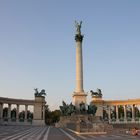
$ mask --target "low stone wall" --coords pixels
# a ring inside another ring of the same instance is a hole
[[[110,125],[106,123],[102,122],[103,121],[99,118],[101,117],[95,117],[91,115],[74,115],[72,116],[64,116],[60,117],[60,120],[58,124],[56,125],[59,127],[63,127],[68,128],[74,131],[80,132],[84,133],[82,132],[107,132],[112,131],[113,128],[112,125]]]
[[[77,131],[77,125],[74,123],[67,123],[67,126],[66,127],[72,130]]]
[[[26,122],[28,121],[24,122],[14,122],[8,121],[10,122],[6,121],[2,121],[1,120],[0,125],[32,125],[32,122]]]

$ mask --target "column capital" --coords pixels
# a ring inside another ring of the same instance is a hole
[[[82,42],[84,36],[79,34],[76,34],[75,37],[76,42]]]

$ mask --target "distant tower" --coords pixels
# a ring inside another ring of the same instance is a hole
[[[79,23],[75,21],[76,31],[75,37],[76,45],[76,86],[73,96],[73,103],[76,107],[78,109],[80,108],[79,104],[82,102],[86,104],[86,98],[87,94],[85,94],[83,87],[83,66],[82,51],[82,45],[83,35],[81,35],[81,27],[82,21]]]

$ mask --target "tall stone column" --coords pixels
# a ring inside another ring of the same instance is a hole
[[[83,93],[84,92],[83,87],[83,62],[82,58],[83,60],[82,55],[82,42],[83,36],[82,35],[80,36],[75,36],[76,44],[76,87],[75,92],[78,93]]]
[[[79,104],[82,102],[86,104],[86,96],[88,96],[84,93],[83,84],[83,64],[82,49],[82,45],[83,35],[81,35],[81,26],[82,22],[80,22],[80,24],[76,22],[76,33],[75,37],[76,45],[76,86],[75,91],[73,95],[73,102],[77,109],[81,108],[80,107]]]

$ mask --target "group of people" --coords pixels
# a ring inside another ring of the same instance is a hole
[[[132,128],[134,129],[130,129],[129,127],[129,131],[126,131],[126,133],[131,135],[138,136],[139,135],[139,131],[137,127]]]
[[[137,136],[138,134],[138,128],[134,127],[136,128],[132,129],[132,135],[133,135]]]

